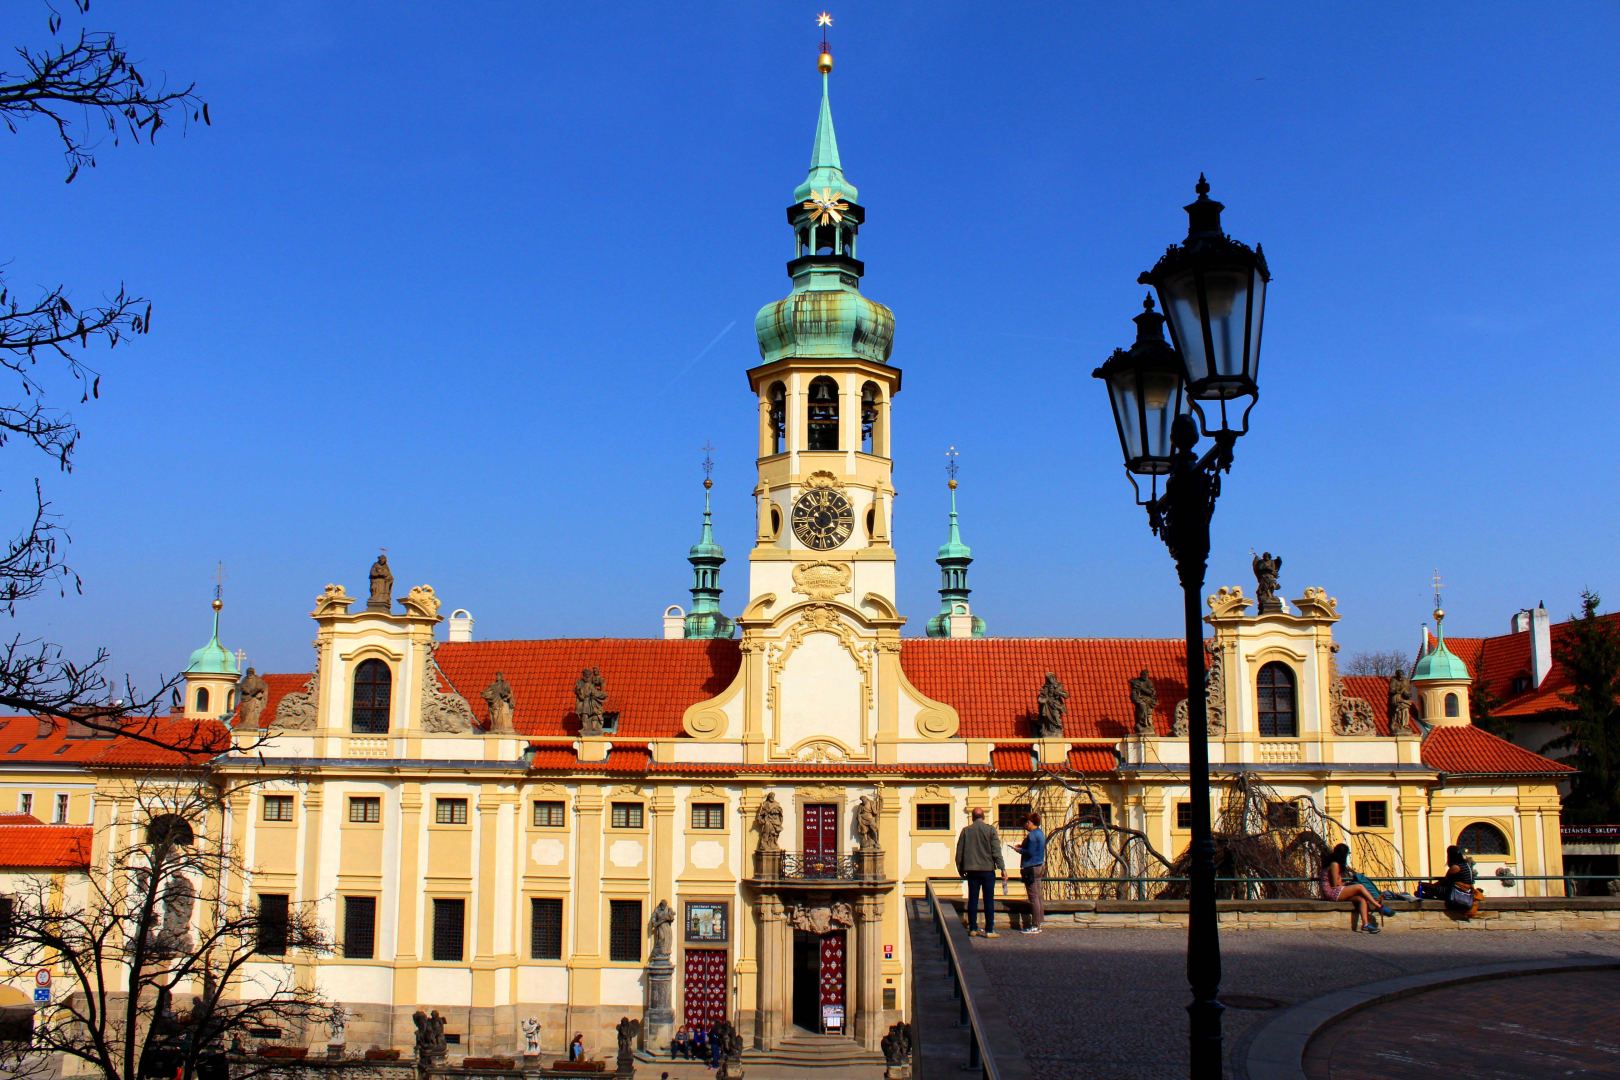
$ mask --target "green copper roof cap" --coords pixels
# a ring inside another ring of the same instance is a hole
[[[950,495],[950,504],[948,538],[947,542],[939,547],[936,561],[943,562],[950,560],[971,560],[972,548],[961,541],[959,529],[959,521],[956,503],[956,482],[953,478],[949,483]]]
[[[719,574],[725,560],[723,548],[714,541],[710,500],[713,480],[705,476],[705,505],[699,542],[689,549],[688,560],[693,566],[693,582],[690,608],[683,621],[684,636],[689,639],[728,639],[734,636],[735,623],[721,612]],[[706,459],[704,467],[709,468],[713,462]]]
[[[850,202],[858,202],[858,189],[844,177],[830,106],[828,70],[822,71],[822,96],[809,170],[806,178],[794,191],[794,202],[801,202],[809,198],[812,192],[831,189]],[[827,60],[826,66],[830,69],[830,54],[823,53]]]
[[[941,610],[928,621],[924,629],[928,637],[950,637],[950,620],[956,604],[966,604],[971,594],[968,582],[968,569],[972,561],[972,549],[961,540],[956,502],[956,453],[953,446],[947,454],[950,498],[948,541],[939,547],[936,561],[941,570]],[[971,615],[971,637],[982,638],[987,634],[984,620],[977,615]]]
[[[219,640],[219,621],[222,602],[217,599],[213,603],[213,629],[210,641],[204,646],[193,652],[185,669],[185,674],[215,674],[236,675],[238,671],[236,657],[224,647]]]
[[[724,561],[724,549],[714,541],[712,526],[712,515],[710,502],[711,480],[705,479],[705,505],[700,540],[689,549],[689,560],[694,562],[710,560]]]
[[[1444,611],[1437,608],[1435,612],[1436,622],[1436,642],[1429,652],[1418,661],[1414,669],[1413,681],[1436,680],[1469,680],[1471,676],[1465,663],[1448,649],[1444,641],[1443,630]]]

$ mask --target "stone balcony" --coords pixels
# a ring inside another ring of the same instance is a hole
[[[884,874],[884,854],[881,848],[869,851],[857,850],[853,853],[830,855],[779,850],[755,852],[753,884],[760,886],[825,888],[829,887],[893,885]]]

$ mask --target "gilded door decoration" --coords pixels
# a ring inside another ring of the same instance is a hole
[[[727,953],[726,949],[707,949],[687,948],[685,952],[683,975],[684,1024],[700,1026],[705,1029],[725,1019],[728,987]]]

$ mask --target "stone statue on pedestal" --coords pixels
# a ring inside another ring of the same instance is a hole
[[[525,1041],[524,1056],[538,1056],[541,1052],[540,1038],[541,1026],[537,1018],[530,1016],[523,1020],[520,1026]]]
[[[1282,565],[1282,557],[1267,551],[1253,557],[1252,566],[1257,582],[1258,614],[1279,613],[1284,610],[1282,601],[1277,598],[1279,586],[1278,575]]]
[[[502,673],[497,672],[494,681],[481,694],[488,708],[488,730],[492,733],[512,733],[515,704],[512,689]]]
[[[1038,736],[1044,738],[1062,737],[1068,693],[1054,672],[1048,672],[1037,696],[1038,717],[1037,730]]]
[[[268,686],[264,679],[258,675],[255,668],[249,667],[237,686],[238,716],[237,727],[252,729],[258,728],[263,710],[267,702]]]
[[[780,850],[779,841],[783,826],[783,807],[777,802],[773,792],[768,792],[756,813],[755,827],[760,837],[759,850],[773,852]]]
[[[660,900],[652,914],[650,922],[650,929],[654,940],[652,952],[652,960],[669,959],[672,948],[672,935],[671,926],[675,919],[675,911],[666,900]]]
[[[641,1031],[641,1021],[622,1016],[620,1022],[616,1025],[617,1041],[617,1064],[621,1070],[633,1065],[634,1044]]]
[[[874,850],[880,846],[879,837],[879,813],[880,805],[878,796],[860,796],[856,812],[856,826],[860,847],[864,851]]]
[[[576,707],[575,712],[580,725],[582,736],[599,737],[604,734],[604,708],[607,697],[603,676],[599,668],[592,667],[583,670],[575,686]]]
[[[1153,713],[1157,705],[1157,689],[1145,667],[1139,675],[1129,681],[1130,694],[1135,714],[1135,733],[1139,735],[1154,735]]]
[[[1412,719],[1411,683],[1404,671],[1398,671],[1388,680],[1388,715],[1391,734],[1411,734],[1414,730]]]
[[[391,612],[393,606],[392,593],[394,578],[387,561],[386,554],[380,554],[368,572],[370,592],[367,604],[367,611]]]

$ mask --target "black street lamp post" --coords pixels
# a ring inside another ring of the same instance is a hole
[[[1181,246],[1174,246],[1138,282],[1153,286],[1165,315],[1154,311],[1151,296],[1136,319],[1137,339],[1129,350],[1117,350],[1093,374],[1106,382],[1129,477],[1154,533],[1164,541],[1175,562],[1184,596],[1192,822],[1187,967],[1193,999],[1189,1005],[1192,1078],[1218,1080],[1222,1076],[1221,965],[1215,898],[1215,852],[1211,820],[1205,660],[1201,600],[1210,546],[1210,525],[1222,473],[1230,470],[1235,442],[1247,429],[1249,413],[1258,399],[1257,373],[1266,286],[1270,278],[1263,252],[1224,236],[1220,223],[1222,204],[1208,198],[1209,185],[1201,174],[1195,201],[1187,206],[1190,232]],[[1214,443],[1200,458],[1195,450],[1201,432]],[[1149,495],[1144,501],[1137,477],[1151,477]],[[1174,348],[1162,335],[1168,321]],[[1242,402],[1236,429],[1229,421]],[[1218,417],[1218,427],[1210,428],[1210,412]]]

